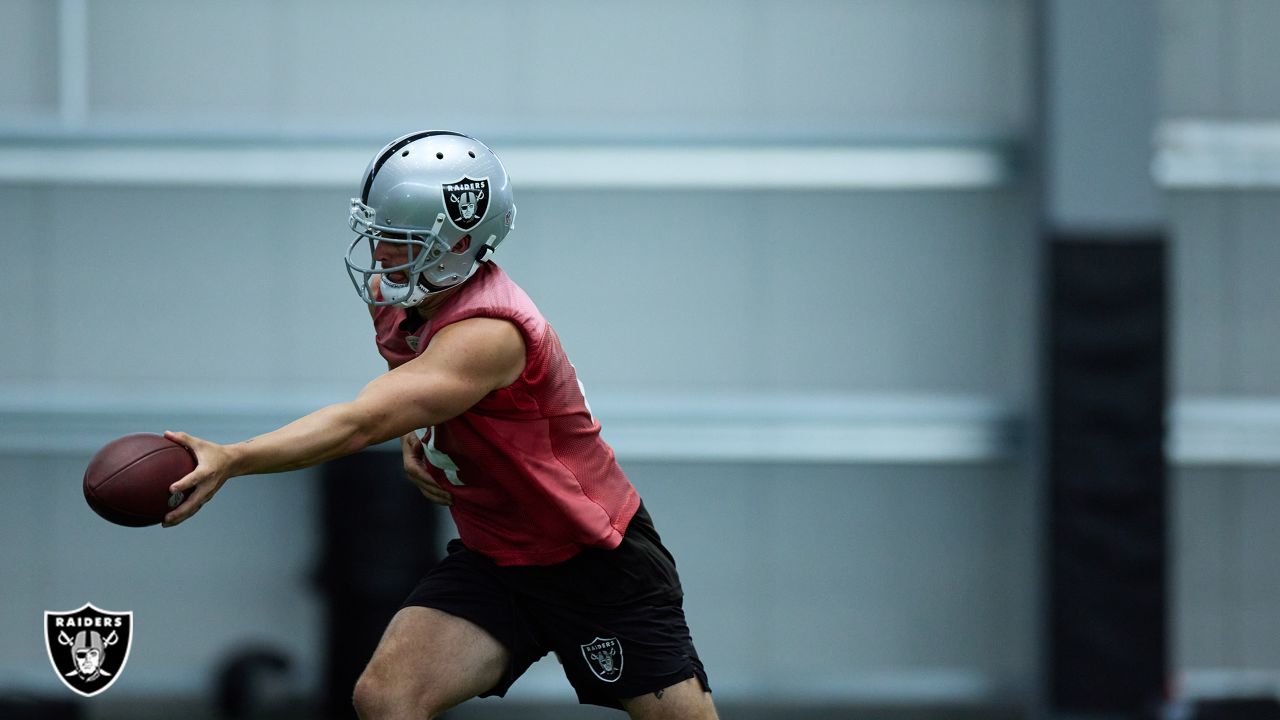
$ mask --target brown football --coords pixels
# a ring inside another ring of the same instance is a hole
[[[86,501],[95,512],[112,523],[133,527],[153,525],[161,522],[166,514],[182,501],[182,493],[169,493],[168,487],[195,468],[195,460],[186,448],[155,433],[134,433],[111,441],[93,456],[84,475],[83,490]]]

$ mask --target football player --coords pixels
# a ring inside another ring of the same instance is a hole
[[[502,695],[539,658],[554,651],[581,702],[625,709],[633,718],[716,718],[708,681],[686,624],[677,569],[636,492],[600,435],[575,373],[553,329],[524,291],[490,258],[516,221],[511,182],[494,152],[474,138],[454,132],[432,131],[408,134],[384,146],[371,160],[350,208],[351,243],[346,258],[347,273],[372,316],[378,349],[390,367],[351,401],[328,406],[281,428],[239,444],[219,445],[180,432],[166,435],[192,449],[199,465],[170,488],[189,495],[165,520],[165,526],[177,525],[195,514],[231,477],[304,468],[400,437],[406,473],[429,500],[448,507],[459,531],[445,558],[426,574],[393,617],[354,691],[355,707],[362,718],[430,718],[474,696]]]

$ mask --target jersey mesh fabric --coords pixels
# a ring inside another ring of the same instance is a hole
[[[428,468],[435,481],[454,495],[450,510],[464,545],[502,565],[546,565],[565,561],[586,547],[616,548],[639,504],[639,496],[616,462],[613,451],[600,436],[600,425],[588,411],[576,373],[555,333],[526,294],[497,265],[487,263],[423,325],[410,332],[405,326],[406,310],[393,307],[374,308],[374,322],[379,350],[392,368],[407,362],[428,346],[434,334],[450,324],[474,317],[506,319],[520,329],[526,346],[526,368],[514,384],[490,393],[466,412],[431,429],[425,440],[438,454]]]

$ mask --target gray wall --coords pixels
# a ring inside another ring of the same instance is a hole
[[[1280,689],[1280,652],[1275,643],[1280,580],[1273,561],[1280,549],[1280,530],[1274,520],[1280,505],[1280,477],[1273,460],[1249,460],[1247,454],[1241,462],[1190,463],[1176,474],[1174,530],[1176,557],[1175,661],[1190,685],[1211,692]],[[1280,389],[1276,360],[1280,339],[1275,322],[1280,302],[1274,271],[1280,266],[1276,234],[1280,224],[1280,195],[1275,190],[1176,192],[1170,196],[1174,254],[1174,383],[1181,395],[1204,402],[1249,400],[1266,415],[1237,429],[1237,444],[1245,451],[1257,443],[1275,444],[1271,429]]]
[[[1280,117],[1280,87],[1274,82],[1280,66],[1280,48],[1272,41],[1280,24],[1280,4],[1263,0],[1216,1],[1166,0],[1162,5],[1160,114],[1167,123],[1189,123],[1228,142],[1207,142],[1183,133],[1179,144],[1166,140],[1162,152],[1204,161],[1187,165],[1182,181],[1167,183],[1168,220],[1173,242],[1173,384],[1193,420],[1193,410],[1227,409],[1235,424],[1224,452],[1210,458],[1190,450],[1176,475],[1173,544],[1176,555],[1174,635],[1175,667],[1189,692],[1277,691],[1280,687],[1280,652],[1276,645],[1280,576],[1273,563],[1280,545],[1275,517],[1280,504],[1274,455],[1258,451],[1275,445],[1273,432],[1280,387],[1276,359],[1280,346],[1275,320],[1280,303],[1275,274],[1280,262],[1276,241],[1280,218],[1275,156],[1267,153]]]
[[[380,369],[365,316],[340,267],[351,186],[299,179],[296,186],[211,178],[215,168],[195,169],[185,182],[21,180],[4,165],[21,149],[117,148],[149,157],[161,145],[206,149],[247,142],[319,157],[334,144],[372,151],[395,134],[428,126],[470,130],[498,150],[558,145],[980,148],[1005,166],[1030,129],[1034,48],[1029,2],[1010,0],[871,0],[735,3],[507,2],[473,6],[395,2],[198,3],[5,0],[0,14],[0,170],[6,281],[0,284],[0,418],[0,683],[59,693],[41,650],[40,612],[93,603],[136,612],[139,641],[116,695],[202,691],[214,662],[250,639],[282,645],[300,660],[299,687],[316,685],[322,631],[309,578],[320,536],[313,473],[237,479],[193,522],[173,531],[115,529],[87,512],[76,485],[92,448],[115,433],[175,427],[230,441],[321,403],[348,397]],[[734,418],[761,441],[804,429],[805,403],[819,397],[847,427],[885,429],[899,441],[883,456],[770,453],[696,461],[658,451],[620,453],[684,570],[691,623],[718,690],[727,697],[823,700],[986,700],[1023,696],[1036,674],[1035,478],[1015,440],[975,453],[930,450],[941,426],[969,435],[1026,419],[1034,388],[1038,254],[1026,179],[1015,175],[966,187],[758,189],[687,188],[673,167],[668,188],[517,186],[520,225],[498,256],[556,323],[618,448],[635,447],[637,417],[649,432],[701,432],[713,445],[721,428],[687,407],[734,415],[733,398],[761,398],[762,412]],[[1174,239],[1175,389],[1180,397],[1271,396],[1274,193],[1175,192],[1164,198]],[[1271,469],[1191,460],[1176,475],[1176,663],[1189,674],[1228,669],[1275,677],[1280,663],[1267,641],[1276,581],[1257,548],[1273,548]],[[1273,3],[1161,2],[1159,117],[1275,118]],[[545,662],[513,691],[528,697],[571,697]]]
[[[375,150],[388,137],[423,126],[464,128],[495,146],[598,143],[880,147],[921,143],[984,148],[997,159],[1027,123],[1030,38],[1026,3],[1010,0],[747,3],[502,2],[483,5],[310,2],[190,4],[86,2],[80,23],[76,3],[6,2],[0,58],[10,68],[0,88],[0,120],[14,147],[85,143],[146,151],[161,140],[189,147],[244,140],[323,149],[331,141]],[[57,267],[55,272],[17,271],[0,289],[6,345],[0,372],[13,424],[41,422],[50,432],[10,432],[0,492],[0,540],[23,551],[3,554],[0,675],[32,688],[53,689],[39,642],[39,612],[94,603],[136,612],[140,636],[119,694],[200,690],[213,663],[238,642],[256,638],[282,645],[302,659],[301,686],[314,684],[322,630],[307,575],[317,558],[312,474],[236,479],[197,520],[173,532],[111,528],[86,512],[75,484],[93,445],[133,419],[233,440],[287,411],[349,396],[380,369],[367,320],[341,269],[346,202],[361,168],[352,166],[348,187],[245,187],[232,183],[11,182],[0,188],[9,268]],[[520,223],[498,257],[556,324],[592,395],[624,417],[636,398],[668,395],[715,409],[726,395],[756,397],[785,413],[791,398],[822,398],[873,424],[903,398],[925,425],[956,399],[1012,417],[1030,392],[1034,248],[1024,191],[1006,181],[921,191],[683,188],[673,167],[671,189],[523,188],[516,177]],[[988,699],[1028,683],[1033,631],[1032,497],[1019,458],[1003,446],[963,462],[919,460],[911,452],[882,462],[760,459],[687,462],[655,452],[622,458],[682,563],[693,629],[719,691],[728,698]],[[572,697],[546,663],[515,689],[527,697]],[[78,429],[63,452],[47,438],[69,424]],[[699,422],[697,415],[668,419],[660,406],[650,426]],[[747,417],[765,444],[776,426]]]

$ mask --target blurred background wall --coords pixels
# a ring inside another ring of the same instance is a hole
[[[246,642],[280,647],[294,659],[297,691],[317,688],[325,633],[314,578],[322,536],[315,471],[235,479],[196,520],[173,530],[116,528],[86,508],[78,484],[89,455],[106,440],[127,432],[178,429],[219,441],[238,440],[355,393],[381,369],[367,317],[342,269],[347,204],[367,160],[386,140],[414,129],[450,128],[479,136],[507,162],[520,210],[517,229],[496,256],[557,326],[611,442],[681,564],[691,627],[720,699],[820,703],[1023,703],[1036,692],[1040,662],[1039,474],[1035,455],[1044,178],[1072,172],[1069,153],[1038,175],[1044,96],[1065,98],[1109,70],[1083,61],[1107,53],[1146,68],[1144,91],[1057,106],[1058,147],[1105,148],[1115,129],[1090,123],[1094,100],[1130,109],[1124,162],[1153,172],[1082,195],[1047,194],[1068,220],[1111,222],[1131,211],[1170,228],[1172,293],[1173,667],[1184,688],[1280,686],[1276,572],[1280,406],[1274,366],[1278,211],[1280,5],[1266,0],[1132,0],[1125,32],[1108,32],[1107,3],[1016,0],[864,0],[492,3],[4,0],[0,4],[0,233],[7,271],[0,301],[0,689],[60,693],[44,657],[41,612],[94,605],[136,613],[136,645],[113,697],[206,696],[216,664]],[[549,661],[515,685],[513,698],[571,703],[572,692]],[[1045,37],[1074,53],[1055,91],[1042,81]]]

